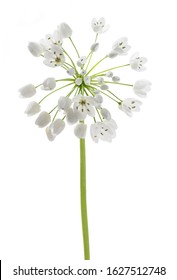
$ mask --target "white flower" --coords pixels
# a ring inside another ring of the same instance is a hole
[[[44,39],[41,39],[40,42],[41,46],[42,46],[44,51],[49,50],[50,50],[52,45],[60,45],[58,46],[62,45],[62,39],[60,34],[58,30],[56,30],[56,32],[55,30],[51,36],[51,34],[47,34]]]
[[[132,112],[138,112],[140,111],[140,107],[142,104],[142,102],[136,99],[132,98],[128,98],[126,99],[121,103],[120,108],[123,111],[129,116],[131,117],[132,116]]]
[[[40,106],[37,102],[33,101],[29,103],[25,111],[25,112],[27,115],[28,116],[32,116],[38,113],[39,111],[40,113]]]
[[[70,107],[72,103],[72,101],[69,97],[63,96],[61,96],[58,101],[58,109],[59,111],[63,110],[63,111],[67,112],[67,111]]]
[[[111,122],[112,121],[108,122],[109,121],[105,122],[96,122],[96,123],[91,125],[90,127],[90,131],[91,135],[92,138],[95,143],[98,143],[99,139],[103,140],[104,141],[111,142],[113,138],[114,138],[116,134],[115,129],[116,129]]]
[[[90,77],[89,76],[85,76],[84,79],[85,86],[86,85],[90,85]]]
[[[58,27],[59,33],[60,33],[62,38],[67,38],[71,37],[72,33],[72,29],[70,27],[67,23],[61,23]]]
[[[48,138],[49,141],[53,141],[56,137],[59,134],[64,130],[65,126],[65,122],[61,119],[57,119],[49,125],[46,129],[46,134]]]
[[[142,71],[146,69],[144,66],[144,65],[147,61],[147,58],[143,57],[140,57],[138,53],[135,53],[130,59],[130,64],[131,68],[137,71]]]
[[[108,78],[112,78],[113,76],[113,72],[110,71],[106,73],[106,75]]]
[[[101,110],[101,114],[105,120],[109,120],[107,121],[111,120],[111,115],[109,111],[110,110],[105,109],[107,108],[102,108]]]
[[[98,33],[100,34],[105,32],[109,29],[109,25],[107,25],[105,24],[105,20],[103,17],[98,20],[95,18],[93,18],[91,25],[94,32]]]
[[[119,82],[120,80],[121,79],[117,76],[113,76],[112,79],[113,82]]]
[[[44,54],[45,60],[44,59],[44,64],[51,67],[61,66],[65,61],[65,57],[62,50],[60,46],[56,45],[52,45],[50,51],[46,51]]]
[[[105,84],[101,85],[100,89],[101,87],[101,90],[108,90],[109,88],[109,86]]]
[[[83,81],[82,78],[76,78],[75,83],[76,85],[80,86],[81,85]]]
[[[73,124],[75,124],[78,120],[78,112],[73,110],[73,108],[69,108],[67,111],[66,118],[67,122],[72,125]]]
[[[44,90],[53,90],[56,86],[56,82],[55,78],[54,78],[50,77],[52,78],[48,78],[44,80],[41,88]]]
[[[99,43],[96,43],[92,44],[90,49],[91,49],[92,52],[96,52],[99,48]]]
[[[147,80],[139,80],[137,81],[136,81],[133,87],[134,93],[141,97],[146,97],[147,95],[147,91],[148,93],[151,89],[151,82],[150,82]]]
[[[78,119],[80,120],[84,120],[86,117],[88,115],[92,117],[96,116],[95,115],[95,110],[93,106],[95,106],[95,101],[93,97],[89,96],[82,96],[80,94],[73,98],[74,105],[73,106],[74,110],[78,112]]]
[[[48,124],[50,123],[51,119],[51,117],[49,113],[44,111],[42,112],[41,112],[35,122],[35,123],[39,128],[43,128],[44,127]]]
[[[79,138],[80,139],[84,139],[86,135],[87,127],[87,125],[82,123],[78,124],[77,124],[74,130],[74,132],[75,136]]]
[[[108,55],[108,57],[112,59],[113,58],[117,57],[118,56],[118,52],[112,50]]]
[[[83,67],[85,64],[87,60],[87,58],[85,56],[81,56],[77,62],[77,64],[79,67]]]
[[[67,74],[71,76],[74,76],[75,74],[75,69],[74,68],[70,68],[67,70]]]
[[[33,84],[29,84],[19,89],[20,95],[20,97],[27,98],[29,98],[36,94],[36,89],[34,85]]]
[[[33,42],[29,42],[28,47],[29,50],[33,56],[37,57],[41,56],[42,52],[43,52],[43,48],[42,47],[39,43]]]
[[[123,37],[119,39],[113,44],[112,50],[118,53],[118,55],[126,55],[128,51],[129,51],[131,47],[128,44],[128,39],[125,37]]]
[[[54,31],[51,37],[51,39],[47,39],[53,44],[58,45],[62,45],[63,41],[62,42],[62,37],[59,31],[57,30],[55,31]]]

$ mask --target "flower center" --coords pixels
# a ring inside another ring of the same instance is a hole
[[[56,57],[55,61],[57,62],[55,63],[61,63],[61,58],[60,57]]]
[[[86,100],[82,100],[78,103],[80,103],[80,105],[86,105]]]

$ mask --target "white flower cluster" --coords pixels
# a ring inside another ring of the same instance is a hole
[[[110,111],[103,106],[103,96],[111,99],[116,103],[118,108],[129,116],[132,116],[133,112],[139,112],[142,102],[134,98],[121,99],[115,93],[110,90],[110,85],[114,85],[132,87],[134,93],[140,97],[146,97],[148,90],[150,92],[151,84],[148,80],[142,79],[137,81],[133,84],[124,83],[120,81],[120,77],[114,74],[112,71],[123,67],[129,67],[139,72],[144,70],[147,59],[136,53],[132,56],[127,64],[121,65],[90,74],[101,63],[106,59],[111,59],[118,56],[127,55],[131,47],[128,43],[128,39],[125,37],[120,38],[114,43],[110,52],[103,58],[90,68],[89,67],[93,54],[99,49],[98,36],[107,31],[109,27],[106,23],[104,17],[98,20],[94,18],[92,21],[91,26],[96,35],[95,42],[91,45],[89,54],[86,56],[80,56],[79,52],[71,37],[72,35],[72,30],[69,25],[65,23],[61,23],[53,33],[47,35],[37,43],[35,42],[30,42],[28,48],[32,55],[36,57],[42,57],[44,64],[50,67],[60,67],[64,69],[68,76],[62,79],[58,79],[51,77],[47,78],[40,84],[36,86],[29,84],[20,89],[21,97],[25,98],[29,98],[35,95],[39,87],[45,92],[49,92],[39,101],[33,101],[28,104],[25,113],[29,116],[39,114],[34,124],[41,128],[46,127],[46,135],[51,142],[64,130],[66,121],[70,125],[74,125],[74,133],[78,138],[82,139],[86,137],[88,126],[86,122],[87,117],[90,118],[90,134],[94,142],[101,140],[111,142],[116,135],[117,124],[112,118]],[[41,104],[49,97],[54,94],[60,93],[61,89],[68,89],[68,93],[64,96],[58,94],[57,103],[52,110],[46,111],[41,111]],[[64,39],[69,39],[77,55],[77,59],[72,59],[64,47]],[[58,83],[64,83],[59,88]]]

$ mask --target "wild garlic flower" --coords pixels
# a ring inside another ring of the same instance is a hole
[[[110,58],[112,59],[127,55],[130,49],[127,37],[122,37],[113,43],[111,51],[105,49],[105,56],[99,60],[95,65],[90,66],[92,57],[99,48],[99,44],[98,40],[102,33],[106,32],[109,27],[103,17],[98,20],[94,18],[91,23],[91,27],[96,34],[95,40],[89,44],[88,52],[85,56],[81,56],[71,37],[73,33],[71,27],[66,23],[61,23],[53,33],[47,35],[38,42],[29,42],[28,48],[32,55],[42,59],[45,65],[51,67],[60,67],[66,75],[66,77],[50,77],[46,79],[38,85],[28,84],[20,89],[20,96],[26,98],[34,96],[38,99],[38,90],[47,93],[39,100],[31,101],[24,112],[29,116],[39,114],[34,124],[41,128],[46,127],[45,131],[49,141],[53,141],[66,128],[66,123],[74,126],[73,130],[76,137],[84,139],[89,131],[92,139],[96,144],[101,140],[111,142],[116,136],[117,125],[112,117],[113,113],[106,107],[106,98],[110,99],[116,104],[115,109],[122,111],[128,116],[132,116],[134,112],[139,112],[142,102],[132,97],[125,97],[123,91],[121,94],[121,87],[125,86],[128,88],[132,88],[132,92],[141,97],[145,97],[150,90],[151,84],[148,80],[142,79],[137,81],[133,84],[127,83],[114,72],[120,68],[129,68],[138,71],[144,71],[147,58],[139,56],[136,52],[124,65],[119,65],[98,71],[96,70],[97,66]],[[47,111],[42,111],[43,103],[45,103],[45,107],[50,96],[56,96],[56,101],[55,106]],[[76,53],[76,57],[71,57],[70,53],[65,48],[65,40],[69,40]],[[112,85],[117,85],[120,96],[117,95],[117,90],[111,88]],[[63,88],[68,91],[65,95],[61,94]]]

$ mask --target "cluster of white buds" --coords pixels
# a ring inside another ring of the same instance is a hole
[[[71,37],[72,35],[72,30],[69,25],[65,23],[61,23],[58,27],[52,34],[48,34],[38,42],[30,42],[28,48],[33,56],[42,58],[44,64],[50,67],[60,67],[69,75],[65,78],[61,79],[50,77],[46,79],[40,84],[36,86],[29,84],[20,89],[21,97],[28,98],[35,96],[39,88],[43,91],[48,93],[39,101],[33,101],[29,103],[25,111],[28,116],[39,114],[35,122],[36,125],[41,128],[46,127],[46,135],[51,142],[64,130],[65,124],[74,125],[74,134],[81,139],[85,139],[88,127],[90,125],[90,134],[94,142],[101,140],[111,142],[116,135],[117,124],[112,118],[110,111],[103,105],[103,97],[112,99],[116,103],[118,108],[129,116],[132,116],[133,112],[139,112],[142,102],[134,98],[129,98],[123,99],[117,96],[109,87],[112,85],[132,87],[134,93],[140,97],[145,97],[150,90],[151,84],[148,80],[142,79],[137,81],[133,84],[120,82],[120,76],[114,75],[113,71],[123,67],[129,67],[137,71],[143,71],[145,68],[144,64],[148,61],[146,58],[140,56],[136,53],[132,56],[127,64],[117,66],[98,72],[92,73],[96,68],[100,64],[106,59],[112,59],[118,56],[127,55],[131,47],[128,43],[128,39],[125,37],[120,38],[114,43],[110,52],[89,69],[93,54],[98,50],[99,46],[98,40],[99,35],[107,31],[109,27],[106,23],[104,17],[98,20],[94,18],[92,21],[91,26],[96,35],[95,41],[91,45],[90,50],[87,56],[80,56],[79,52]],[[57,100],[55,106],[48,111],[41,111],[41,103],[45,102],[50,96],[55,94]],[[64,47],[64,40],[69,39],[76,52],[77,58],[73,59]],[[66,96],[60,95],[61,89],[68,89]],[[85,121],[90,118],[90,124],[89,124]],[[57,85],[62,82],[61,86]]]

